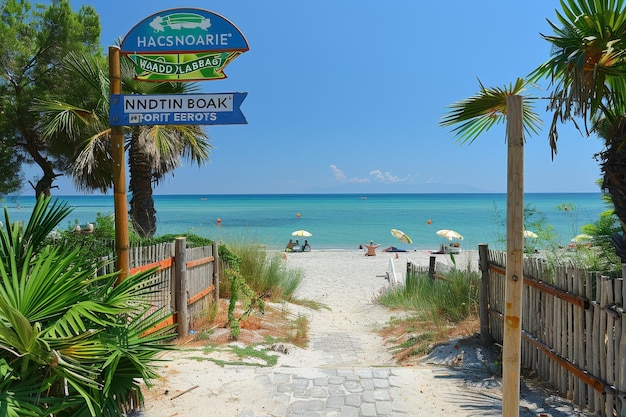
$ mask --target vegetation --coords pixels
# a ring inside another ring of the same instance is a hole
[[[9,147],[7,143],[8,141],[2,138],[1,133],[0,134],[0,196],[18,192],[21,188],[22,179],[20,171],[15,168],[21,166],[22,156]],[[2,113],[2,109],[0,107],[0,114]]]
[[[134,406],[139,406],[143,399],[139,384],[140,379],[148,383],[157,376],[154,364],[157,354],[169,348],[164,342],[172,337],[171,328],[166,327],[149,334],[145,332],[168,318],[159,311],[152,312],[148,296],[158,283],[150,271],[134,275],[114,287],[116,275],[95,276],[94,271],[104,265],[84,255],[78,250],[64,245],[47,245],[47,237],[70,210],[64,205],[50,204],[49,198],[39,198],[27,225],[12,223],[5,209],[5,226],[0,231],[0,408],[3,416],[121,416]]]
[[[389,308],[396,308],[415,311],[424,319],[445,325],[458,322],[478,313],[478,295],[480,276],[477,272],[462,271],[454,269],[447,274],[436,279],[432,279],[426,274],[408,274],[406,278],[406,284],[402,286],[391,287],[377,298],[378,302]]]
[[[68,78],[60,66],[70,52],[101,54],[101,48],[99,44],[100,30],[99,18],[92,6],[84,6],[77,12],[73,11],[68,0],[52,0],[46,6],[38,5],[34,7],[28,0],[2,0],[0,4],[0,55],[2,59],[0,67],[0,134],[2,149],[0,157],[2,173],[8,168],[9,175],[0,180],[0,190],[14,191],[20,188],[16,182],[20,177],[22,163],[35,164],[41,169],[42,174],[33,185],[36,195],[49,195],[56,178],[64,172],[68,160],[74,152],[72,145],[63,136],[54,142],[43,139],[41,126],[41,114],[30,110],[36,98],[53,97],[63,100],[73,101],[87,95],[81,85]]]
[[[89,92],[84,98],[64,101],[61,97],[52,96],[48,99],[38,101],[33,108],[44,115],[44,132],[46,138],[52,139],[60,135],[66,136],[76,147],[75,155],[70,162],[70,172],[80,190],[107,192],[113,185],[109,128],[109,84],[108,63],[98,58],[83,54],[70,54],[65,58],[64,66],[67,76],[85,85],[85,90]],[[206,133],[197,125],[151,126],[125,127],[125,143],[128,150],[129,190],[132,196],[130,203],[130,219],[133,227],[141,237],[152,237],[156,231],[156,214],[152,192],[152,186],[159,183],[165,175],[172,172],[181,165],[182,159],[187,159],[201,165],[208,160],[211,147]],[[190,83],[150,82],[137,81],[134,77],[134,69],[128,60],[121,60],[122,94],[176,94],[193,92],[198,89],[197,84]]]
[[[302,277],[302,271],[288,269],[282,259],[282,254],[275,252],[268,252],[263,246],[253,243],[242,243],[229,243],[228,248],[241,259],[241,273],[245,278],[246,282],[255,293],[260,294],[265,298],[273,300],[278,300],[291,301],[294,293],[300,284]]]
[[[626,118],[626,9],[623,0],[562,0],[561,4],[562,10],[557,12],[557,23],[548,21],[555,34],[541,36],[552,45],[550,58],[531,73],[527,80],[518,79],[515,85],[505,88],[486,88],[481,84],[479,93],[473,97],[453,104],[449,113],[443,117],[441,125],[447,127],[456,126],[452,131],[459,141],[470,143],[498,121],[503,121],[506,114],[506,99],[508,95],[522,95],[524,86],[545,79],[549,81],[550,95],[548,109],[553,115],[548,137],[553,158],[557,154],[558,128],[561,123],[572,122],[587,134],[595,133],[604,140],[605,149],[597,155],[603,174],[602,188],[608,192],[622,227],[621,235],[626,227],[626,153],[624,149]],[[529,97],[523,97],[523,125],[526,132],[536,132],[538,118],[528,112]],[[623,235],[612,239],[622,262],[626,262],[626,244]],[[582,117],[584,124],[576,123]]]
[[[400,357],[428,354],[436,342],[448,340],[447,328],[458,326],[460,322],[476,320],[478,316],[480,275],[476,272],[453,269],[449,273],[432,280],[427,274],[408,274],[406,278],[406,284],[402,286],[390,287],[376,297],[377,302],[389,308],[412,312],[415,314],[405,319],[393,319],[389,326],[404,330],[402,334],[396,334],[398,345],[391,350]],[[415,329],[420,329],[420,335],[414,335]]]
[[[229,287],[220,288],[220,294],[229,297],[228,324],[231,329],[231,337],[236,340],[240,332],[240,323],[255,310],[263,314],[265,307],[265,299],[290,301],[302,278],[301,271],[288,269],[281,261],[281,255],[277,253],[268,254],[264,247],[251,243],[238,243],[240,244],[219,245],[220,268],[228,280]],[[242,311],[238,316],[236,310],[240,302]]]

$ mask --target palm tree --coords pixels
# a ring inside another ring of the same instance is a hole
[[[562,12],[557,12],[558,24],[548,21],[555,34],[541,36],[552,45],[551,57],[531,74],[531,80],[549,79],[551,91],[548,109],[554,113],[549,134],[549,142],[554,156],[557,151],[558,132],[557,127],[559,123],[571,121],[587,134],[594,131],[604,138],[606,148],[596,156],[600,161],[603,177],[602,188],[608,191],[615,207],[615,213],[626,231],[626,153],[624,148],[626,136],[626,11],[623,0],[561,0]],[[578,118],[583,120],[585,128],[580,128],[576,122]],[[623,262],[626,257],[622,255]]]
[[[167,316],[158,311],[151,314],[150,294],[160,282],[150,273],[133,275],[115,287],[116,275],[96,276],[94,272],[105,265],[84,257],[79,250],[67,244],[51,244],[46,237],[71,210],[63,204],[50,204],[50,199],[40,197],[26,227],[11,222],[6,210],[4,227],[0,228],[0,414],[4,416],[121,416],[132,407],[141,405],[142,397],[139,383],[140,379],[153,380],[158,376],[154,364],[159,353],[172,347],[161,342],[173,338],[172,329],[146,334],[146,330],[165,321]]]
[[[108,72],[103,69],[103,64],[94,58],[80,55],[69,55],[65,63],[68,74],[96,94],[97,100],[70,104],[52,100],[41,100],[33,108],[48,116],[43,135],[49,140],[65,140],[69,137],[78,150],[68,168],[79,189],[88,191],[95,190],[106,192],[112,187],[111,152],[109,138],[109,85]],[[130,178],[129,187],[132,197],[130,201],[130,215],[132,224],[141,236],[148,237],[156,233],[156,220],[152,187],[182,164],[182,159],[191,160],[200,166],[208,160],[211,147],[207,134],[198,125],[139,126],[126,128],[125,136]],[[148,83],[135,80],[132,66],[123,59],[122,72],[122,89],[125,94],[172,94],[197,91],[197,84],[164,82],[160,83]]]

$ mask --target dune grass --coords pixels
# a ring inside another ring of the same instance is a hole
[[[408,275],[406,281],[406,285],[393,287],[386,291],[377,298],[380,303],[390,308],[400,308],[406,310],[413,310],[425,319],[433,319],[439,321],[458,322],[478,313],[479,303],[478,296],[480,277],[478,273],[462,271],[454,269],[447,274],[436,279],[432,279],[426,275]]]
[[[303,271],[296,269],[288,268],[282,260],[281,254],[277,252],[268,252],[264,246],[247,242],[236,242],[228,244],[229,249],[241,259],[240,272],[248,286],[257,294],[273,301],[290,301],[301,282],[303,277]]]
[[[479,296],[480,275],[476,272],[468,272],[454,269],[444,276],[439,275],[436,279],[432,279],[426,274],[407,275],[406,285],[391,287],[387,289],[378,296],[376,301],[389,308],[398,309],[415,313],[408,317],[391,321],[384,332],[393,335],[396,343],[390,350],[398,360],[402,360],[410,356],[421,356],[430,352],[437,343],[446,341],[450,338],[468,331],[468,323],[476,323],[479,309]]]

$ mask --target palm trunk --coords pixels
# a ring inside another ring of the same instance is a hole
[[[152,170],[149,156],[142,152],[137,144],[137,140],[133,139],[130,146],[129,153],[129,168],[130,174],[129,189],[132,196],[130,202],[130,216],[133,227],[142,237],[152,237],[156,231],[156,211],[154,207],[154,203],[152,191]]]
[[[601,168],[604,175],[603,180],[602,188],[608,191],[614,206],[614,211],[620,222],[623,231],[626,231],[626,150],[623,148],[626,143],[626,120],[624,119],[615,122],[608,133],[606,140],[606,149],[599,155],[602,161]],[[623,263],[626,261],[626,243],[622,237],[621,241],[615,241],[617,255],[621,257]]]

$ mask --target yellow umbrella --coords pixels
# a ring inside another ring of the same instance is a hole
[[[461,235],[457,232],[453,230],[448,229],[444,229],[436,232],[436,234],[443,237],[448,239],[449,240],[456,239],[463,240],[463,236]]]
[[[309,232],[301,229],[302,230],[297,230],[293,232],[292,231],[292,236],[305,237],[312,237],[312,233]]]
[[[410,237],[403,232],[397,229],[391,229],[391,234],[403,243],[407,243],[408,244],[412,243],[412,241]]]

